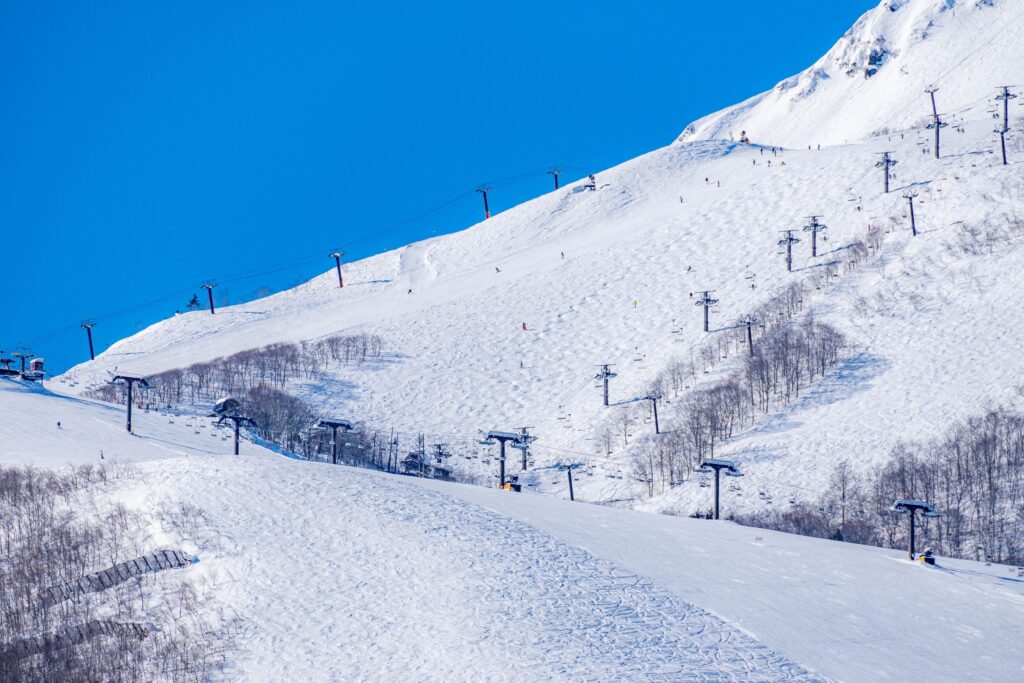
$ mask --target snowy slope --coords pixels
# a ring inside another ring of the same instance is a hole
[[[369,331],[384,338],[385,358],[339,371],[323,381],[289,387],[330,415],[366,421],[369,427],[398,430],[406,447],[417,432],[466,452],[477,452],[478,430],[533,427],[538,466],[566,458],[596,460],[597,433],[674,358],[692,358],[737,320],[791,283],[815,274],[874,225],[887,232],[880,258],[814,294],[809,313],[842,329],[852,344],[846,365],[802,400],[725,447],[745,464],[744,486],[782,496],[821,489],[835,461],[845,458],[865,469],[883,462],[896,439],[934,436],[950,423],[1015,394],[1020,380],[1005,369],[1017,365],[1024,324],[1015,307],[1024,258],[1019,230],[973,255],[955,249],[964,226],[1005,226],[1024,212],[1023,149],[1013,140],[1010,167],[999,165],[986,107],[964,109],[962,129],[946,128],[942,160],[930,155],[931,132],[921,129],[834,147],[772,151],[722,140],[676,143],[598,174],[598,190],[590,192],[577,183],[540,197],[465,230],[346,265],[346,287],[338,290],[333,271],[285,292],[248,304],[175,316],[116,344],[48,386],[73,395],[107,380],[109,371],[160,372],[274,342],[309,340],[341,332]],[[941,65],[956,58],[972,69],[950,71],[942,86],[963,108],[1005,80],[996,63],[1024,67],[1024,47],[994,34],[1020,19],[1022,3],[927,3],[914,1],[870,13],[853,29],[913,32],[920,21],[934,21],[933,34],[900,47],[900,59]],[[630,500],[642,488],[628,477],[628,453],[621,453],[581,480],[581,495],[590,500]],[[809,214],[822,214],[831,231],[820,256],[811,258],[806,240],[796,247],[794,273],[787,273],[776,247],[780,229],[800,228]],[[709,489],[681,486],[665,505],[683,512],[707,508]],[[830,120],[868,120],[879,108],[817,100]],[[712,315],[712,334],[704,335],[690,292],[712,288],[720,303]],[[613,363],[612,408],[604,408],[592,378],[600,363]],[[877,153],[888,150],[899,160],[892,194],[883,194]],[[539,490],[565,495],[564,478],[540,468],[531,482]],[[902,193],[917,190],[920,237],[910,237]],[[763,504],[746,494],[731,502],[742,509]],[[663,424],[673,429],[674,408],[666,405]],[[833,97],[859,102],[853,91]]]
[[[242,458],[199,452],[140,461],[142,477],[119,497],[142,510],[189,503],[202,511],[188,530],[154,526],[154,541],[171,542],[199,555],[201,561],[179,576],[215,592],[218,601],[247,622],[230,678],[241,680],[631,680],[781,681],[796,680],[894,681],[922,677],[934,681],[1013,681],[1024,673],[1016,642],[1024,622],[1024,583],[1004,567],[940,560],[941,568],[930,569],[905,561],[898,552],[758,531],[729,524],[649,515],[525,494],[521,495],[290,460],[244,444]],[[37,420],[29,429],[6,430],[0,463],[29,461],[59,467],[54,448],[35,431],[54,428],[57,419],[77,430],[74,444],[85,453],[115,450],[122,415],[76,400],[33,392],[0,380],[0,414],[23,418],[26,404]],[[191,448],[197,437],[183,422],[142,422],[128,457],[146,458],[169,442]]]
[[[648,577],[656,584],[724,618],[795,661],[838,681],[900,681],[922,679],[934,681],[1010,681],[1024,676],[1024,658],[1018,652],[1019,619],[1024,617],[1024,582],[1011,567],[988,567],[976,562],[941,560],[941,570],[932,572],[905,559],[904,553],[755,529],[724,522],[713,522],[659,515],[646,519],[643,513],[591,505],[581,505],[537,495],[503,496],[479,487],[446,487],[455,495],[533,525],[559,539]],[[425,487],[443,488],[438,482],[424,482]]]
[[[352,264],[348,272],[353,285],[338,291],[327,274],[298,289],[210,315],[195,313],[174,317],[116,345],[96,360],[72,370],[80,385],[50,383],[57,390],[76,390],[105,379],[108,370],[154,372],[231,353],[261,342],[308,339],[342,330],[366,330],[382,335],[392,358],[347,372],[328,385],[295,388],[333,413],[459,445],[475,442],[477,430],[530,425],[539,437],[535,452],[549,461],[565,455],[548,447],[593,453],[596,426],[608,415],[592,382],[597,363],[614,362],[613,402],[636,397],[671,357],[689,354],[706,340],[688,292],[711,287],[721,302],[712,319],[722,328],[834,255],[811,260],[804,244],[798,245],[795,274],[788,274],[775,248],[779,228],[800,226],[808,213],[824,213],[835,250],[863,235],[868,225],[903,225],[901,195],[883,195],[874,153],[891,147],[902,161],[897,186],[918,183],[921,236],[915,240],[903,231],[889,234],[882,264],[859,270],[816,298],[814,312],[846,330],[861,357],[874,359],[831,394],[833,455],[878,463],[896,437],[924,434],[953,417],[968,415],[1015,384],[1003,369],[1012,363],[1013,347],[1000,342],[1024,331],[1009,296],[980,296],[989,290],[961,291],[970,271],[984,274],[978,286],[1013,288],[1020,270],[1021,251],[1015,246],[994,257],[949,257],[944,244],[955,237],[959,220],[975,224],[1001,212],[1018,210],[1024,184],[1016,170],[992,165],[987,128],[980,124],[948,136],[949,158],[937,161],[918,151],[918,136],[827,150],[785,152],[770,169],[756,149],[720,143],[680,144],[660,150],[601,175],[604,186],[596,194],[571,188],[535,200],[467,231]],[[818,456],[819,441],[791,438],[792,421],[773,424],[786,449],[780,455]],[[934,390],[952,367],[968,367],[973,372],[958,382],[956,392]],[[861,307],[860,297],[916,295],[891,308]],[[805,487],[827,473],[828,461],[818,471],[798,468]],[[894,402],[914,406],[910,430]]]
[[[905,130],[920,124],[933,113],[926,87],[937,86],[938,112],[951,122],[985,117],[997,86],[1019,84],[1024,60],[1019,44],[1019,31],[1024,22],[1024,5],[1017,0],[885,0],[861,18],[818,62],[799,74],[781,81],[774,89],[690,124],[679,138],[683,140],[739,139],[742,130],[755,142],[793,147],[839,144],[858,141],[888,130]]]
[[[220,429],[207,419],[186,420],[137,409],[133,412],[133,428],[136,434],[146,434],[144,440],[125,431],[125,408],[81,399],[56,397],[37,385],[27,385],[4,379],[0,381],[0,402],[3,412],[0,422],[0,462],[51,468],[74,465],[145,461],[194,454],[221,455],[233,453],[233,440],[228,428]],[[243,453],[267,451],[252,444],[243,444],[239,450]]]

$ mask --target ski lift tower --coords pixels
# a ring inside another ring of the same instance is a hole
[[[727,476],[743,476],[737,465],[732,461],[716,459],[705,459],[696,471],[703,473],[707,473],[714,472],[714,520],[720,519],[720,472],[725,469]]]
[[[746,326],[746,336],[749,356],[753,357],[754,353],[753,348],[752,329],[754,325],[758,324],[758,320],[748,314],[741,323]]]
[[[86,330],[90,356],[90,360],[95,360],[94,346],[93,341],[92,328],[96,326],[96,322],[92,320],[86,320],[81,322],[80,327]]]
[[[318,426],[331,430],[332,437],[331,442],[331,459],[332,464],[337,464],[337,443],[338,445],[337,434],[338,430],[341,429],[343,433],[349,433],[354,431],[354,426],[350,421],[337,419],[321,419]]]
[[[915,210],[914,207],[914,200],[918,195],[918,193],[912,190],[905,193],[903,197],[908,200],[910,221],[911,220],[912,236],[917,237]]]
[[[942,120],[937,110],[935,94],[938,90],[938,85],[929,85],[924,91],[929,94],[933,111],[933,121],[927,124],[926,128],[935,130],[935,158],[940,159],[940,132],[942,128],[947,127],[948,124]]]
[[[559,175],[563,170],[560,166],[555,166],[548,169],[546,173],[553,177],[554,183],[554,189],[558,190],[560,186],[559,179]]]
[[[574,501],[573,470],[584,466],[584,463],[578,462],[568,462],[560,461],[558,464],[566,470],[568,479],[568,492],[569,490],[570,501]]]
[[[339,288],[343,288],[344,285],[341,264],[341,260],[344,255],[344,252],[340,250],[335,250],[328,255],[335,260],[338,279],[339,284]]]
[[[803,232],[810,232],[812,237],[812,257],[816,258],[818,255],[817,246],[819,232],[825,238],[824,233],[826,233],[829,228],[818,220],[823,216],[817,215],[810,216],[808,225],[803,227]]]
[[[787,272],[792,272],[792,265],[793,261],[792,256],[792,246],[802,240],[794,236],[794,230],[785,230],[779,232],[785,236],[777,242],[777,245],[785,249],[786,257]]]
[[[529,427],[522,427],[520,430],[520,439],[518,443],[513,443],[512,447],[521,451],[522,455],[522,471],[528,470],[529,443],[536,440],[536,436],[533,436],[528,433]]]
[[[11,354],[14,358],[19,359],[21,368],[20,372],[23,376],[26,371],[26,361],[36,356],[23,347],[23,350]]]
[[[206,289],[208,294],[209,310],[211,314],[215,314],[215,308],[213,294],[213,290],[216,286],[216,284],[211,282],[207,282],[201,285],[201,289]]]
[[[208,417],[218,417],[217,424],[222,424],[226,421],[232,422],[234,426],[234,455],[239,455],[239,438],[240,426],[243,424],[248,424],[255,428],[257,424],[253,419],[240,415],[241,404],[238,399],[231,397],[226,397],[221,399],[215,404],[213,413]]]
[[[488,193],[492,188],[488,185],[484,184],[477,187],[475,191],[481,193],[483,200],[484,209],[485,213],[485,220],[490,218],[490,213],[488,201]]]
[[[924,518],[936,518],[941,515],[928,503],[924,501],[909,499],[901,499],[894,502],[893,511],[899,514],[909,513],[910,525],[909,548],[908,554],[911,560],[915,560],[915,532],[916,512],[921,511]]]
[[[1002,101],[1003,105],[1003,115],[1002,124],[995,131],[1000,135],[1002,152],[1002,159],[1003,165],[1008,165],[1006,146],[1006,133],[1010,131],[1009,124],[1008,107],[1010,99],[1014,99],[1018,96],[1010,92],[1010,86],[1000,86],[1000,95],[996,97],[996,101]]]
[[[137,383],[140,389],[148,389],[150,385],[144,377],[140,376],[123,374],[112,377],[111,384],[121,384],[127,386],[127,406],[126,429],[129,433],[132,433],[132,423],[133,391],[134,387]]]
[[[885,152],[879,153],[882,157],[881,161],[876,162],[875,166],[884,169],[884,183],[885,193],[888,194],[890,190],[891,169],[898,163],[892,156],[893,152],[887,151]]]
[[[703,329],[705,333],[709,332],[709,308],[719,302],[710,296],[714,290],[702,290],[695,293],[700,295],[694,305],[703,308]],[[690,292],[690,299],[694,298],[695,292]]]
[[[653,416],[656,435],[661,435],[658,414],[658,401],[662,399],[661,393],[652,392],[645,395],[642,399],[651,401],[653,412]]]
[[[611,364],[603,364],[598,366],[602,369],[595,377],[595,379],[603,381],[603,404],[605,407],[609,406],[609,379],[617,377],[617,373],[611,371]]]
[[[506,443],[511,442],[513,447],[520,448],[525,447],[526,443],[523,441],[524,435],[513,432],[491,431],[486,434],[485,438],[479,442],[483,445],[492,445],[496,442],[500,443],[499,464],[499,485],[502,489],[505,484]]]

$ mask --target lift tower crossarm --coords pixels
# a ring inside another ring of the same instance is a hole
[[[916,513],[921,510],[923,517],[930,518],[939,517],[940,515],[930,504],[924,501],[912,499],[899,499],[894,502],[893,511],[900,514],[909,513],[910,528],[909,545],[908,555],[911,560],[915,560],[915,533]]]
[[[727,460],[715,459],[704,459],[697,471],[703,473],[714,472],[714,519],[720,519],[720,471],[725,470],[727,475],[732,476],[742,476],[742,473],[735,462]]]
[[[336,419],[321,419],[318,426],[330,429],[332,434],[331,450],[332,464],[337,464],[337,431],[340,429],[344,433],[349,433],[354,431],[354,427],[351,421]]]

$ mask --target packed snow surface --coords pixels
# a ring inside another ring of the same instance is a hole
[[[138,463],[142,475],[121,497],[144,511],[188,502],[203,511],[189,538],[170,539],[201,557],[183,576],[213,586],[218,600],[247,621],[231,677],[243,680],[629,680],[774,681],[797,680],[895,681],[911,679],[1013,681],[1024,674],[1016,636],[1024,626],[1024,583],[1011,568],[942,559],[935,569],[909,562],[901,553],[744,528],[727,523],[658,516],[531,495],[414,479],[284,458],[246,442],[239,457],[228,455],[231,446],[190,425],[153,414],[140,415],[135,435],[123,434],[123,412],[0,380],[3,449],[0,461],[58,468],[66,462],[99,462],[99,450]]]

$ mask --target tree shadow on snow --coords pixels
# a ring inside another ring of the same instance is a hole
[[[347,401],[354,400],[355,396],[356,383],[342,379],[338,377],[326,377],[314,382],[303,383],[301,386],[304,392],[312,396],[328,396],[335,401]]]
[[[803,423],[796,419],[801,412],[841,402],[871,387],[872,382],[889,368],[890,364],[887,359],[863,351],[847,359],[808,389],[801,397],[772,416],[763,424],[745,433],[744,437],[782,432],[799,426]]]
[[[811,270],[825,267],[830,266],[834,266],[839,265],[839,261],[832,260],[825,262],[813,264],[793,269],[793,272],[799,272]]]
[[[917,181],[909,183],[900,187],[890,188],[890,194],[925,186],[929,185],[933,181],[929,180],[923,181]]]
[[[610,402],[608,407],[613,407],[622,406],[643,401],[650,400],[645,396],[640,396],[616,402]]]

